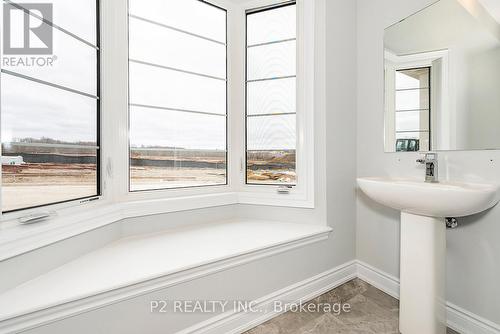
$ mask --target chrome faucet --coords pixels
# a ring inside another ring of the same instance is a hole
[[[426,153],[424,157],[425,158],[418,159],[417,162],[421,164],[425,164],[426,167],[425,182],[434,183],[439,182],[438,179],[438,160],[437,153]]]

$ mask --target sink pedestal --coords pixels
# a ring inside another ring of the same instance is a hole
[[[400,270],[400,333],[405,334],[446,334],[445,280],[446,230],[444,218],[433,218],[401,212],[401,247]]]

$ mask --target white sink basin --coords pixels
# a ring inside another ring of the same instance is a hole
[[[401,334],[446,334],[445,280],[446,238],[446,229],[444,217],[461,217],[481,212],[494,206],[498,201],[498,186],[492,185],[461,183],[427,183],[423,181],[385,178],[359,178],[358,183],[363,192],[375,201],[387,206],[401,211],[400,296],[400,306],[399,329]]]
[[[448,182],[434,183],[427,183],[423,181],[401,179],[381,178],[359,178],[358,183],[363,192],[376,202],[400,211],[418,215],[434,217],[460,217],[475,214],[486,210],[494,206],[499,200],[498,194],[499,186],[482,184],[464,183],[452,183]]]

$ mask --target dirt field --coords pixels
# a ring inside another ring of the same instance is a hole
[[[211,169],[189,168],[173,168],[151,167],[131,167],[131,191],[137,191],[151,189],[186,187],[203,185],[208,184],[226,184],[225,172],[226,173],[225,169]]]
[[[9,211],[23,208],[30,207],[96,195],[96,174],[95,165],[91,165],[75,164],[71,165],[65,164],[27,164],[20,166],[2,166],[2,207],[3,211]]]
[[[8,211],[96,195],[96,164],[68,164],[46,163],[42,164],[28,163],[20,166],[12,166],[6,165],[2,166],[2,211]],[[130,171],[131,179],[130,185],[132,191],[186,187],[222,184],[226,184],[226,168],[210,168],[188,167],[179,168],[146,166],[133,166]],[[274,184],[285,183],[292,184],[296,182],[295,170],[287,168],[276,168],[272,166],[259,165],[247,171],[247,175],[249,183]]]

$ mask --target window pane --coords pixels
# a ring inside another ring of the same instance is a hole
[[[295,115],[285,115],[281,116],[266,116],[248,117],[247,122],[247,183],[270,184],[276,184],[280,183],[291,184],[295,184],[296,180],[296,173],[295,160],[296,162],[295,140],[296,134]]]
[[[226,12],[202,1],[192,0],[150,0],[146,1],[130,0],[130,58],[129,73],[130,105],[130,191],[137,191],[226,184],[226,104],[227,100],[226,59]]]
[[[152,108],[131,107],[130,114],[130,142],[132,147],[152,146],[155,147],[189,149],[204,149],[225,150],[226,132],[225,134],[226,117],[217,115],[207,115],[192,113],[164,110],[160,110]]]
[[[248,83],[247,100],[248,105],[247,110],[247,115],[264,114],[285,113],[296,112],[296,78],[288,78],[286,79],[252,82]]]
[[[97,153],[95,149],[45,147],[33,145],[25,146],[21,144],[13,145],[2,144],[2,211],[10,211],[61,202],[95,196],[97,195]]]
[[[407,151],[407,149],[403,149],[403,150],[398,149],[398,146],[401,146],[398,142],[405,141],[404,145],[401,145],[404,146],[410,147],[414,145],[410,143],[407,144],[405,140],[409,139],[416,140],[420,149],[418,150],[423,151],[429,151],[429,147],[430,142],[429,138],[429,132],[408,132],[400,133],[396,132],[396,138],[397,142],[396,147],[397,145],[396,150],[401,151]]]
[[[197,76],[184,73],[130,62],[130,103],[137,104],[190,110],[222,114],[226,114],[226,82],[221,80]]]
[[[285,76],[291,76],[296,74],[296,42],[294,41],[267,45],[249,48],[247,50],[247,66],[248,74],[247,79],[249,80],[264,79]]]
[[[9,211],[98,195],[97,182],[97,151],[95,147],[97,139],[96,119],[97,111],[97,100],[8,75],[2,75],[1,109],[2,117],[2,211]]]
[[[416,89],[413,90],[396,91],[396,111],[406,110],[410,110],[429,109],[429,89]]]
[[[197,34],[220,42],[225,43],[226,39],[226,11],[206,3],[196,0],[129,0],[129,11],[131,15],[134,15],[195,34]]]
[[[22,6],[26,3],[32,4],[45,3],[53,4],[53,16],[52,23],[62,28],[96,46],[96,0],[31,0],[27,1],[23,0],[10,0],[11,2],[16,3]]]
[[[423,111],[416,111],[400,112],[396,113],[396,131],[412,131],[429,130],[429,113],[427,109]]]
[[[416,69],[404,70],[396,71],[396,90],[405,89],[428,88],[429,84],[429,68],[418,68]]]
[[[141,190],[184,187],[226,183],[226,116],[207,115],[143,108],[131,107],[130,114],[131,172],[131,191]]]
[[[96,145],[96,119],[97,101],[91,98],[9,75],[2,75],[1,105],[2,109],[2,143],[20,142],[32,139],[50,141],[67,144],[75,144]]]
[[[97,95],[97,51],[93,48],[56,29],[53,29],[54,49],[53,49],[55,60],[52,56],[48,57],[32,57],[43,59],[34,64],[29,64],[30,57],[20,57],[18,56],[12,57],[7,54],[3,61],[3,69],[9,70],[18,73],[51,83],[59,85],[93,95]],[[28,58],[28,63],[18,60]]]
[[[130,31],[130,58],[145,61],[151,63],[223,78],[226,78],[226,47],[222,45],[160,26],[156,25],[137,19],[131,18],[129,27]]]
[[[276,151],[247,151],[247,183],[252,184],[296,184],[296,168],[295,164],[296,158],[296,154],[295,150],[280,150]]]
[[[248,45],[252,45],[288,39],[296,37],[296,10],[295,6],[286,6],[272,10],[266,11],[252,15],[248,15],[247,27],[248,31],[248,39],[247,41]]]
[[[295,140],[296,136],[296,115],[275,115],[271,116],[265,116],[247,117],[247,150],[274,150],[287,149],[285,150],[295,149],[296,144]]]
[[[247,101],[246,112],[247,118],[246,127],[246,146],[247,150],[246,159],[246,183],[251,184],[284,184],[293,185],[297,183],[296,166],[296,40],[290,40],[296,37],[296,5],[288,5],[247,14],[247,74],[246,95]],[[284,113],[288,115],[279,115]]]

